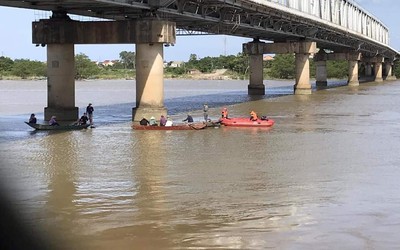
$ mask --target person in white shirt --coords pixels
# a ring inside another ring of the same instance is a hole
[[[167,115],[167,120],[165,126],[172,126],[173,124],[172,119],[168,116]]]

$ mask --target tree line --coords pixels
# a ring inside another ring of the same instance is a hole
[[[164,72],[167,77],[184,77],[194,70],[204,73],[210,73],[217,69],[226,69],[229,76],[241,79],[247,79],[249,76],[249,69],[248,56],[242,53],[235,55],[221,55],[218,57],[208,57],[200,58],[195,54],[191,54],[187,62],[182,62],[179,66],[169,67],[167,63]],[[97,64],[90,60],[88,56],[82,53],[75,55],[76,79],[109,79],[134,78],[136,74],[135,65],[135,52],[122,51],[119,55],[119,60],[115,60],[112,65],[105,65]],[[35,61],[27,59],[19,59],[13,60],[7,57],[0,56],[0,79],[10,77],[19,77],[23,79],[34,78],[42,78],[47,76],[46,71],[47,67],[45,62]],[[295,79],[295,58],[294,54],[277,55],[271,60],[264,62],[264,79]],[[348,61],[327,61],[327,72],[328,78],[334,78],[343,79],[347,78],[348,72]],[[315,79],[315,64],[313,60],[310,60],[310,77]],[[400,77],[400,63],[396,60],[393,74],[397,77]],[[361,66],[360,74],[364,73]]]

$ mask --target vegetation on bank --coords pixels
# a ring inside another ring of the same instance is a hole
[[[194,78],[204,75],[209,75],[219,69],[224,69],[224,77],[228,79],[248,79],[249,75],[249,69],[248,56],[241,53],[235,55],[230,55],[226,56],[198,58],[196,54],[191,54],[187,62],[171,63],[165,62],[164,76],[167,78]],[[135,52],[122,51],[119,55],[119,60],[115,60],[110,64],[105,65],[96,63],[90,60],[89,57],[82,53],[75,56],[76,79],[134,79],[136,75],[135,64]],[[19,59],[13,60],[7,57],[0,56],[0,79],[39,79],[47,77],[46,72],[47,67],[45,62],[33,61],[26,59]],[[285,54],[281,55],[276,55],[272,60],[264,61],[264,79],[294,79],[295,75],[295,58],[293,54]],[[327,70],[328,78],[333,78],[342,79],[347,78],[348,70],[348,61],[327,61]],[[313,60],[310,60],[310,77],[315,79],[315,64]],[[396,61],[393,74],[400,78],[400,63]],[[360,73],[364,70],[361,66]]]

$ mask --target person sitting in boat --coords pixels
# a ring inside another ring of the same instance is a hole
[[[164,115],[161,115],[160,120],[160,126],[165,126],[167,121],[167,120]]]
[[[140,120],[139,124],[143,126],[145,126],[149,125],[149,121],[144,117]]]
[[[78,121],[78,123],[76,124],[81,125],[86,125],[89,119],[86,112],[83,113],[83,114]]]
[[[36,120],[35,114],[32,113],[30,116],[28,123],[31,123],[36,124],[37,122],[37,118]]]
[[[56,120],[56,116],[52,116],[50,120],[49,121],[49,125],[52,126],[59,126],[59,124]]]
[[[150,119],[149,124],[151,126],[158,126],[158,125],[154,116],[153,115]]]
[[[173,123],[172,119],[168,116],[167,115],[167,120],[165,126],[170,127],[168,126],[173,126]]]
[[[228,112],[227,108],[223,108],[221,114],[222,119],[228,119]]]
[[[193,123],[193,117],[189,114],[187,114],[187,118],[181,121],[189,123]]]
[[[257,116],[256,112],[252,111],[250,113],[250,120],[253,121],[257,121],[258,120],[258,116]]]

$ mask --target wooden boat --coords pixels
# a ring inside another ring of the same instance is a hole
[[[206,123],[205,121],[206,127],[217,128],[218,128],[222,125],[221,124],[219,121],[213,122],[215,121],[207,121]]]
[[[45,124],[37,124],[25,122],[28,125],[36,130],[77,130],[89,128],[90,124],[81,125],[77,125],[71,124],[65,125],[53,126]]]
[[[171,126],[147,126],[143,125],[135,124],[132,125],[132,128],[136,130],[199,130],[203,129],[207,127],[207,125],[203,123],[190,123],[186,124],[175,124]]]
[[[220,119],[220,123],[225,126],[240,127],[270,127],[274,125],[274,120],[270,119],[264,119],[266,120],[258,119],[255,121],[253,121],[248,118],[245,118],[241,117],[239,118],[222,118]]]

